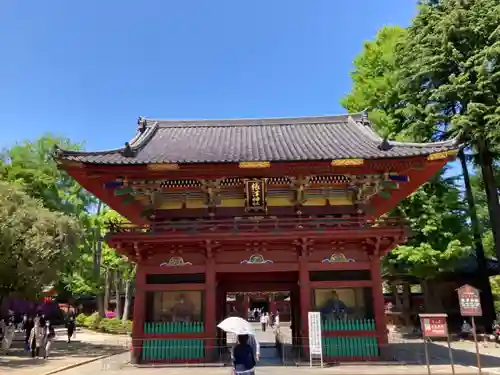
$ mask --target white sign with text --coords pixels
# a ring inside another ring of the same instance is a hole
[[[322,340],[321,323],[321,316],[320,312],[309,312],[308,315],[309,347],[310,361],[310,366],[312,367],[313,356],[319,356],[321,361],[321,366],[323,366]]]

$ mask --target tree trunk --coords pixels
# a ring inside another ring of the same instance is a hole
[[[403,318],[406,326],[410,326],[411,324],[411,290],[410,285],[408,282],[404,282],[403,284],[402,307]]]
[[[497,259],[500,259],[500,207],[497,190],[493,167],[493,157],[488,148],[488,144],[485,139],[479,142],[478,149],[478,153],[481,170],[487,198],[489,216],[494,239],[495,249]]]
[[[470,181],[470,176],[468,171],[467,162],[463,148],[459,153],[459,159],[461,163],[463,174],[463,178],[469,210],[469,214],[471,222],[474,246],[478,265],[477,273],[479,284],[478,286],[481,291],[481,301],[483,308],[483,324],[489,332],[490,327],[492,327],[493,321],[495,318],[495,312],[491,287],[487,270],[486,261],[479,222],[473,194]]]
[[[114,275],[115,273],[115,280],[114,284],[115,288],[115,294],[116,308],[115,310],[117,319],[121,319],[122,315],[121,304],[121,275],[119,271],[120,270],[115,270]]]
[[[398,286],[396,282],[391,282],[390,286],[392,295],[393,295],[394,300],[395,308],[394,310],[398,312],[402,312],[402,307],[401,300],[399,296],[399,292],[397,286]]]
[[[110,287],[110,283],[111,279],[110,279],[108,270],[106,270],[104,276],[105,274],[104,289],[104,307],[105,311],[108,311],[109,307]]]
[[[124,291],[125,297],[124,306],[123,310],[122,321],[125,322],[129,319],[129,315],[131,302],[131,287],[132,281],[130,280],[125,280]]]
[[[432,311],[432,304],[429,286],[429,282],[427,280],[423,279],[421,281],[421,287],[424,299],[424,312],[427,313]]]
[[[95,229],[95,245],[93,257],[94,269],[94,278],[96,281],[100,281],[101,269],[102,243],[101,227],[98,224]],[[103,295],[102,290],[100,287],[96,296],[97,300],[97,306],[100,317],[105,317],[106,303],[105,298]],[[97,217],[101,214],[102,207],[102,203],[99,199],[97,207]]]

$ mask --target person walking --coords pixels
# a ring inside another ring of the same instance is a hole
[[[32,317],[28,317],[26,314],[26,319],[25,321],[23,317],[23,329],[25,333],[25,344],[28,349],[29,346],[29,340],[31,332],[34,326],[34,321]]]
[[[2,348],[5,354],[7,355],[10,348],[15,335],[15,329],[16,331],[15,323],[14,319],[10,319],[5,327],[4,331],[4,335],[2,341]]]
[[[234,347],[233,354],[233,363],[234,371],[235,375],[254,375],[255,373],[256,360],[254,356],[254,350],[248,342],[249,336],[247,335],[238,335],[238,344]]]
[[[73,316],[71,316],[67,322],[66,325],[67,331],[67,335],[68,339],[67,342],[70,343],[73,336],[76,328],[76,324],[75,320]]]
[[[492,329],[494,337],[495,345],[497,348],[500,340],[500,325],[498,321],[496,319],[493,323]]]
[[[34,319],[34,323],[33,327],[30,332],[29,340],[28,340],[32,358],[39,358],[40,354],[40,348],[42,344],[43,336],[43,327],[40,326],[40,319],[41,318],[37,317]]]
[[[274,321],[274,328],[277,330],[279,330],[280,323],[280,319],[279,310],[277,310],[276,313]]]
[[[45,327],[43,328],[42,341],[42,345],[44,349],[44,357],[42,358],[46,359],[49,357],[50,351],[53,341],[55,338],[55,331],[49,320],[46,320]]]
[[[266,314],[262,313],[260,317],[260,320],[262,332],[265,332],[266,330],[267,322],[267,318]]]

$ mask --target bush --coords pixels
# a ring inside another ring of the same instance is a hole
[[[76,319],[77,324],[93,330],[98,330],[102,332],[110,333],[115,334],[127,334],[131,333],[132,329],[132,321],[123,322],[119,319],[113,318],[101,318],[97,311],[91,315],[87,316],[83,314],[78,315]]]
[[[104,332],[121,334],[125,334],[130,333],[128,332],[126,323],[124,323],[119,319],[114,318],[108,319],[110,318],[106,318],[101,321],[101,322],[99,326],[99,329]]]
[[[85,326],[85,321],[87,317],[85,314],[81,313],[82,314],[77,315],[75,321],[76,319],[76,324],[80,326]]]
[[[87,317],[86,318],[84,324],[87,327],[94,330],[97,330],[101,321],[101,318],[98,312],[94,312],[94,313]]]

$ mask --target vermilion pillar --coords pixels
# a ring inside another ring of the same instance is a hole
[[[144,328],[146,308],[145,303],[145,297],[146,275],[142,266],[138,263],[136,273],[136,283],[134,303],[134,313],[132,327],[132,353],[131,360],[134,364],[138,364],[140,361],[142,346],[142,338],[144,334]]]
[[[371,261],[372,290],[373,305],[375,316],[375,321],[378,343],[381,350],[387,343],[387,337],[386,324],[384,303],[382,283],[381,270],[381,264],[380,257],[374,256]]]
[[[217,293],[215,264],[213,258],[207,259],[205,279],[205,293],[204,297],[205,301],[205,312],[204,323],[206,340],[205,341],[205,356],[208,363],[211,360],[212,356],[215,351],[216,341],[216,301]]]
[[[309,351],[308,332],[308,313],[310,309],[311,299],[311,292],[309,274],[307,261],[307,256],[303,255],[304,256],[300,256],[299,263],[299,276],[300,298],[300,312],[301,326],[299,330],[304,351],[304,355],[308,355]]]
[[[246,295],[245,293],[243,301],[242,308],[243,311],[241,312],[242,318],[247,319],[247,316],[250,304],[250,297],[247,293]]]

